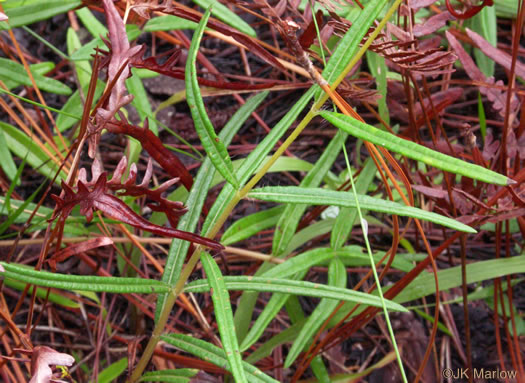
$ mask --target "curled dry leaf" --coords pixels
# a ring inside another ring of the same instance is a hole
[[[88,222],[92,221],[94,211],[99,210],[108,218],[117,220],[133,227],[163,236],[181,239],[202,245],[218,251],[224,248],[217,242],[195,234],[153,224],[135,213],[131,208],[118,198],[107,192],[111,190],[117,191],[122,190],[121,195],[137,196],[146,194],[159,203],[151,208],[165,212],[172,221],[174,217],[183,213],[182,204],[164,199],[160,195],[176,181],[171,180],[160,186],[157,190],[148,192],[146,186],[152,174],[151,164],[142,185],[134,185],[136,174],[136,167],[130,171],[130,176],[126,183],[122,184],[120,180],[127,164],[127,160],[121,161],[112,179],[108,182],[105,172],[100,173],[100,165],[94,165],[93,173],[99,176],[92,179],[90,183],[84,183],[85,178],[85,170],[80,176],[77,186],[77,193],[63,181],[62,186],[65,194],[63,198],[56,195],[51,195],[57,205],[55,213],[51,219],[59,218],[59,224],[63,225],[75,206],[79,205],[81,214],[85,216]],[[94,185],[92,189],[88,189],[90,185]]]
[[[49,383],[53,377],[53,372],[50,366],[52,365],[71,366],[75,361],[74,357],[68,354],[58,352],[50,347],[44,346],[35,346],[32,352],[31,365],[31,373],[32,377],[29,383]]]
[[[193,184],[193,178],[188,170],[177,156],[173,152],[166,148],[157,136],[149,130],[149,123],[147,118],[144,123],[144,128],[139,127],[126,123],[123,116],[121,121],[112,121],[106,124],[106,128],[112,133],[128,135],[138,140],[151,157],[156,160],[165,171],[173,177],[178,177],[188,191]]]

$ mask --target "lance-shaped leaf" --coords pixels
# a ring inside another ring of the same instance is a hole
[[[242,364],[242,359],[235,331],[232,310],[229,295],[225,285],[223,277],[217,264],[209,254],[205,253],[201,257],[201,261],[207,277],[208,282],[211,288],[210,290],[214,308],[214,311],[222,343],[234,378],[236,382],[247,382],[244,370]]]
[[[345,115],[326,111],[319,114],[335,126],[343,130],[353,136],[372,143],[381,146],[415,160],[420,161],[434,167],[453,173],[458,174],[489,183],[504,185],[510,184],[514,182],[503,175],[482,167],[438,152],[408,140],[406,140],[385,131],[380,130],[372,126]]]
[[[182,334],[172,334],[161,336],[162,340],[182,350],[227,370],[231,372],[224,351],[220,348],[202,340]],[[250,364],[242,362],[243,369],[250,379],[249,382],[258,383],[274,383],[278,382]]]
[[[243,276],[225,276],[224,281],[225,285],[228,290],[254,291],[263,292],[281,293],[331,299],[348,301],[376,307],[382,307],[382,303],[379,297],[373,295],[358,291],[315,283],[285,279],[263,277]],[[210,291],[210,286],[208,280],[198,280],[185,285],[184,292],[206,292]],[[385,301],[386,305],[389,310],[408,312],[404,307],[396,303],[389,301]]]
[[[197,79],[196,60],[198,49],[204,30],[207,21],[210,15],[210,10],[208,10],[203,17],[194,36],[189,50],[186,68],[186,82],[187,100],[195,125],[196,130],[201,140],[203,146],[213,164],[216,168],[227,181],[237,188],[239,187],[239,183],[234,173],[232,163],[226,148],[217,136],[207,114],[200,91]]]
[[[163,282],[151,279],[115,277],[86,276],[68,275],[35,270],[26,266],[2,262],[0,263],[6,271],[1,274],[8,278],[40,286],[68,290],[74,290],[100,292],[123,293],[167,293],[171,288]]]
[[[352,192],[347,192],[335,191],[318,188],[282,187],[265,187],[252,190],[248,195],[248,197],[266,201],[285,203],[306,203],[314,205],[331,205],[343,207],[356,207],[356,201]],[[471,233],[476,233],[474,229],[453,219],[417,208],[400,204],[390,201],[359,194],[357,197],[361,209],[415,218],[432,222],[460,231]]]

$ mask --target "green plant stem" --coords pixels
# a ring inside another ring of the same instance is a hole
[[[219,231],[228,217],[240,200],[246,196],[251,190],[267,172],[270,168],[297,138],[315,116],[316,116],[323,105],[329,99],[330,95],[325,92],[320,97],[290,135],[276,151],[272,156],[257,172],[252,178],[241,190],[237,192],[232,200],[227,205],[210,231],[207,235],[208,238],[213,239]],[[166,325],[172,308],[198,261],[202,250],[198,245],[184,268],[173,290],[166,299],[158,320],[151,336],[139,362],[135,368],[128,382],[134,383],[138,381],[152,356],[155,348]],[[330,87],[331,90],[335,90],[358,61],[364,54],[386,24],[389,19],[398,8],[402,0],[396,0],[389,9],[385,16],[376,29],[372,32],[367,40]]]

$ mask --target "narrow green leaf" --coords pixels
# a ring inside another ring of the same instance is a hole
[[[51,291],[51,292],[46,288],[37,288],[36,292],[36,296],[43,299],[47,299],[51,302],[60,305],[64,307],[75,309],[80,309],[80,304],[55,292]],[[20,281],[9,278],[4,278],[3,283],[7,286],[13,289],[20,291],[24,291],[27,287],[28,284]],[[31,286],[27,293],[32,295],[34,286]]]
[[[19,204],[18,208],[14,211],[10,211],[6,220],[0,224],[0,234],[3,234],[17,219],[27,208],[28,206],[41,191],[46,184],[45,182],[40,184],[32,194]],[[9,192],[6,196],[6,200],[10,201],[9,200],[12,192],[11,186]],[[17,171],[17,179],[20,175]],[[23,168],[22,164],[19,169],[19,170]]]
[[[164,16],[156,17],[151,19],[145,24],[144,29],[145,32],[164,31],[168,31],[190,29],[194,30],[198,27],[197,23],[172,15],[166,15]]]
[[[189,383],[193,377],[197,374],[199,370],[195,369],[169,369],[165,370],[153,371],[144,373],[139,382],[156,382],[179,383]]]
[[[366,55],[367,63],[370,73],[376,82],[376,87],[378,92],[381,96],[377,101],[379,116],[387,123],[385,124],[390,124],[390,118],[389,111],[386,100],[387,100],[387,75],[388,69],[386,63],[385,58],[374,52],[370,50],[367,50]]]
[[[165,293],[169,291],[170,287],[159,281],[150,279],[134,278],[112,277],[87,276],[67,275],[43,271],[37,271],[31,268],[16,264],[1,262],[0,263],[5,268],[5,277],[39,286],[68,290],[78,290],[100,292],[123,293]]]
[[[158,128],[154,118],[154,114],[150,103],[148,95],[145,89],[141,79],[136,74],[135,68],[132,68],[132,76],[126,80],[126,86],[130,94],[132,94],[134,97],[132,104],[136,109],[142,122],[149,117],[149,128],[153,133],[158,134]]]
[[[31,72],[40,75],[44,75],[49,72],[55,67],[54,63],[50,62],[41,62],[43,63],[38,63],[29,65]],[[1,78],[6,86],[7,89],[12,89],[20,85],[20,83],[11,79],[12,78],[3,78],[4,77]]]
[[[269,209],[249,215],[238,220],[227,229],[221,238],[221,243],[224,245],[229,245],[246,239],[261,231],[275,226],[285,208],[284,206],[279,206]]]
[[[102,370],[98,376],[97,383],[109,383],[113,382],[125,371],[128,366],[128,358],[125,357],[113,363],[109,366]]]
[[[210,15],[209,8],[201,20],[193,38],[189,49],[186,67],[186,83],[187,101],[191,111],[197,133],[206,152],[215,167],[228,182],[239,189],[239,183],[233,170],[233,166],[226,147],[216,134],[207,114],[202,98],[197,78],[196,60],[199,46],[205,27]]]
[[[80,0],[48,0],[44,1],[40,0],[11,0],[4,3],[3,6],[6,14],[9,18],[9,23],[0,23],[0,29],[9,29],[9,27],[14,28],[33,23],[50,18],[56,15],[64,13],[77,7],[82,4]]]
[[[210,159],[206,158],[200,168],[186,202],[186,206],[193,206],[180,219],[177,229],[185,231],[193,232],[195,229],[199,220],[204,202],[208,193],[209,188],[216,171],[212,164]],[[262,92],[247,100],[245,104],[233,115],[221,131],[219,136],[226,144],[230,143],[234,136],[251,114],[257,107],[267,96],[269,92]],[[162,281],[171,286],[175,285],[181,271],[190,243],[179,239],[174,239],[171,245],[162,278]],[[165,295],[159,295],[156,310],[156,321],[163,307],[165,299]]]
[[[24,86],[33,87],[32,83],[23,65],[5,58],[0,58],[0,77],[3,79],[8,79]],[[46,77],[35,72],[31,71],[37,86],[41,90],[61,95],[68,95],[72,93],[70,88],[59,81]]]
[[[381,307],[381,302],[379,298],[375,296],[361,292],[314,283],[302,281],[261,277],[241,276],[231,277],[227,275],[224,280],[227,290],[241,290],[284,293],[322,298],[326,298],[360,303],[366,305]],[[206,292],[210,290],[210,286],[206,280],[197,280],[186,285],[184,292]],[[393,302],[387,301],[387,306],[389,310],[406,312],[407,310],[402,306]]]
[[[48,155],[37,146],[33,140],[20,130],[9,124],[0,121],[0,128],[4,133],[7,145],[14,154],[21,158],[27,157],[27,163],[39,172],[50,179],[53,178],[58,167],[49,159]],[[67,176],[63,170],[57,178],[57,184],[63,179],[65,180]]]
[[[286,358],[284,365],[285,368],[290,367],[302,351],[309,345],[316,333],[325,321],[328,318],[339,303],[338,301],[332,300],[322,299],[316,308],[307,319],[306,322],[291,347]],[[347,280],[346,270],[344,265],[338,258],[334,258],[330,263],[328,271],[328,285],[345,289]]]
[[[331,236],[330,240],[332,248],[336,249],[343,246],[351,231],[357,218],[357,209],[353,208],[341,208],[336,219]],[[364,166],[355,184],[357,194],[365,194],[373,180],[376,172],[376,167],[371,157],[369,157],[366,161]]]
[[[247,195],[249,197],[266,201],[285,203],[309,203],[313,205],[333,205],[343,207],[355,207],[356,203],[353,194],[349,192],[334,191],[317,188],[283,187],[265,187],[263,188],[255,189]],[[416,218],[440,224],[453,229],[469,233],[476,233],[474,229],[456,220],[417,208],[403,205],[390,201],[363,195],[358,195],[358,199],[361,209]]]
[[[408,140],[403,139],[388,132],[382,131],[372,126],[357,120],[351,117],[337,113],[324,111],[319,114],[335,126],[345,131],[350,135],[383,147],[410,158],[449,172],[458,174],[489,183],[501,185],[506,185],[510,182],[507,177],[490,170],[477,165],[466,162],[441,153],[428,148]]]
[[[300,220],[309,205],[306,204],[297,204],[293,205],[287,205],[277,225],[274,235],[272,247],[272,255],[279,255],[286,250],[298,226]],[[339,131],[331,141],[312,169],[308,173],[300,183],[300,188],[309,187],[315,187],[319,186],[325,174],[330,168],[337,157],[347,137],[346,133]]]
[[[212,257],[206,253],[201,254],[201,261],[206,274],[211,293],[211,297],[213,302],[215,316],[222,344],[228,360],[232,374],[236,382],[247,382],[246,376],[242,364],[242,359],[233,323],[233,315],[230,301],[230,297],[226,288],[223,277],[218,266]]]
[[[210,8],[213,15],[218,19],[238,30],[252,37],[256,37],[256,33],[254,29],[247,23],[235,13],[227,7],[216,0],[191,0],[196,4],[205,9]]]
[[[17,172],[17,168],[15,163],[10,152],[6,143],[6,139],[2,130],[0,130],[0,165],[2,169],[9,179],[9,180],[13,181],[15,178]]]
[[[161,335],[162,340],[182,350],[218,366],[232,373],[223,349],[204,341],[190,336],[180,334]],[[242,366],[249,378],[250,383],[278,383],[278,382],[250,364],[242,361]]]
[[[105,36],[108,32],[107,28],[92,14],[88,7],[84,7],[75,11],[75,12],[78,17],[84,26],[95,39],[101,36]]]
[[[478,93],[478,115],[480,127],[480,132],[484,143],[485,140],[487,128],[486,116],[485,111],[480,93]]]
[[[286,250],[282,254],[283,256],[287,256],[309,241],[329,233],[333,230],[333,226],[336,220],[332,218],[328,218],[310,224],[303,229],[296,233],[292,238]]]
[[[495,48],[497,45],[497,34],[498,30],[497,25],[496,8],[493,6],[486,6],[476,15],[466,21],[466,26],[483,37],[486,40]],[[495,62],[484,54],[480,49],[474,47],[474,55],[477,65],[482,72],[488,77],[494,76],[495,66]]]
[[[77,61],[73,63],[77,76],[80,85],[82,89],[86,92],[89,86],[91,75],[91,68],[88,61]],[[76,51],[81,48],[82,44],[75,30],[70,27],[67,31],[67,47],[68,55],[72,55]]]
[[[467,284],[493,279],[511,274],[525,273],[525,255],[512,257],[488,260],[467,264]],[[394,300],[402,303],[421,298],[434,293],[435,287],[434,275],[431,273],[423,273],[416,278],[397,295]],[[440,290],[444,291],[461,285],[461,266],[438,271],[438,278]]]

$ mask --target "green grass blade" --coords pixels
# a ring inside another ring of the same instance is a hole
[[[12,28],[14,28],[33,23],[50,18],[56,15],[64,13],[77,7],[82,4],[80,0],[48,0],[44,1],[40,0],[12,0],[7,2],[3,3],[3,7],[7,16],[9,17],[9,23],[0,23],[0,30],[5,29],[9,29],[8,25]]]
[[[62,306],[74,309],[80,309],[80,304],[56,292],[50,291],[46,288],[37,288],[35,293],[38,298],[44,299],[48,299],[48,301]],[[8,278],[4,278],[3,282],[6,286],[17,290],[22,292],[28,288],[28,284],[20,281]],[[33,294],[34,286],[30,286],[26,293]]]
[[[489,183],[501,185],[506,185],[510,182],[507,177],[490,170],[477,165],[466,162],[441,153],[428,148],[408,140],[403,139],[392,134],[378,129],[372,126],[342,114],[324,111],[319,114],[335,126],[343,130],[353,136],[380,146],[415,160],[420,161],[426,164],[452,173],[459,174],[474,179]]]
[[[57,166],[51,161],[46,153],[35,144],[33,140],[20,130],[9,124],[0,121],[0,128],[4,133],[7,145],[14,154],[21,158],[27,157],[27,163],[39,172],[50,179],[53,178],[57,170]],[[62,178],[65,180],[67,176],[63,170],[55,182],[60,183]]]
[[[221,238],[221,243],[224,245],[229,245],[246,239],[261,231],[272,227],[276,225],[282,213],[286,208],[283,206],[278,206],[273,208],[269,209],[249,215],[242,218],[233,223],[224,233]]]
[[[23,201],[19,201],[21,202],[17,209],[13,212],[9,212],[7,220],[6,220],[0,224],[0,235],[4,233],[18,218],[26,209],[28,206],[34,199],[39,194],[46,184],[47,183],[43,182],[37,188],[30,196]],[[6,202],[7,200],[9,205],[10,203],[9,201],[12,190],[10,186],[10,188],[6,196]],[[24,163],[20,166],[19,170],[22,170]],[[19,177],[18,171],[16,179]],[[15,184],[14,183],[11,185],[12,187]]]
[[[145,24],[144,29],[145,32],[164,31],[168,31],[190,29],[195,30],[198,26],[198,24],[192,21],[188,20],[172,15],[166,15],[164,16],[156,17],[151,19]]]
[[[125,357],[113,363],[100,372],[98,376],[97,383],[109,383],[113,382],[125,371],[128,366],[128,359],[129,358]]]
[[[483,105],[482,98],[480,93],[478,93],[478,115],[480,127],[480,132],[482,137],[483,143],[485,140],[487,128],[487,124],[485,110]]]
[[[252,27],[236,14],[227,7],[216,0],[191,0],[196,4],[205,9],[212,8],[211,13],[218,19],[238,30],[252,37],[256,37],[256,32]]]
[[[225,355],[224,350],[205,341],[189,336],[181,334],[171,334],[169,335],[160,336],[162,340],[182,350],[218,366],[230,372],[231,372],[228,362]],[[249,377],[251,383],[278,383],[278,382],[250,364],[242,361],[243,368]]]
[[[498,29],[497,24],[496,9],[493,5],[489,7],[485,7],[476,15],[466,21],[466,26],[483,37],[486,40],[495,48],[497,45],[497,35]],[[484,54],[480,49],[474,47],[474,55],[477,65],[482,72],[488,77],[494,76],[495,66],[495,62]]]
[[[279,255],[285,251],[297,229],[300,220],[309,205],[306,204],[287,205],[277,225],[274,235],[272,247],[272,255]],[[331,167],[338,155],[347,137],[346,133],[339,131],[330,142],[317,162],[300,183],[300,187],[315,187],[319,186],[325,174]]]
[[[31,72],[38,75],[44,75],[54,69],[55,64],[51,62],[43,62],[29,65]],[[0,78],[5,84],[7,89],[12,89],[20,85],[20,83],[8,77],[4,77],[0,77]]]
[[[10,152],[6,143],[6,139],[2,130],[0,130],[0,165],[2,169],[8,178],[9,180],[13,181],[17,174],[17,168],[15,163]]]
[[[334,191],[317,188],[302,188],[301,187],[267,187],[255,189],[247,195],[249,197],[261,200],[282,203],[308,203],[314,205],[333,205],[343,207],[356,207],[356,203],[351,192]],[[388,200],[384,200],[363,195],[358,195],[358,200],[362,209],[378,212],[421,219],[432,222],[460,231],[471,233],[476,233],[474,229],[453,219],[417,208],[403,205]]]
[[[385,124],[390,124],[390,119],[389,110],[387,104],[387,75],[388,69],[385,58],[374,52],[370,50],[367,50],[366,55],[367,64],[371,75],[375,79],[376,83],[376,87],[378,92],[381,96],[377,101],[379,116],[387,123]]]
[[[525,255],[506,258],[495,259],[467,264],[467,278],[466,283],[469,284],[502,277],[506,275],[524,273],[525,271]],[[421,298],[434,293],[435,285],[433,274],[423,273],[416,278],[397,295],[394,300],[402,303]],[[438,271],[438,278],[440,290],[442,291],[461,286],[461,266]]]
[[[144,373],[139,382],[155,382],[178,383],[189,383],[193,377],[197,374],[199,370],[195,369],[166,369],[168,370],[153,371]]]
[[[262,277],[240,276],[231,277],[227,276],[224,280],[227,290],[241,290],[265,292],[273,292],[332,299],[341,300],[351,302],[357,302],[361,304],[366,305],[381,307],[381,302],[379,298],[375,296],[361,292],[324,285],[310,282]],[[210,286],[206,280],[197,280],[186,285],[184,292],[206,292],[210,290]],[[389,301],[385,301],[389,310],[406,312],[407,310],[401,305]]]
[[[33,85],[23,65],[8,59],[0,58],[0,78],[8,79],[21,85],[32,87]],[[40,90],[61,95],[69,95],[73,92],[69,87],[59,81],[49,78],[37,73],[36,71],[31,71],[36,84]]]
[[[177,229],[185,231],[193,232],[195,229],[199,220],[204,202],[216,171],[212,164],[210,159],[206,158],[203,162],[196,177],[192,188],[186,201],[186,205],[192,207],[185,215],[180,218]],[[221,131],[219,136],[222,141],[229,145],[234,136],[251,114],[257,107],[267,96],[269,92],[262,92],[247,100],[245,104],[235,113]],[[179,239],[174,239],[170,248],[163,275],[161,280],[171,286],[175,285],[180,274],[190,243]],[[156,311],[156,321],[164,305],[165,300],[165,296],[161,295],[158,299]]]
[[[298,356],[309,344],[312,340],[315,334],[337,306],[340,302],[333,300],[323,299],[309,317],[292,345],[285,360],[284,368],[290,367]],[[328,285],[342,288],[346,287],[347,280],[346,269],[342,262],[338,258],[334,258],[330,263],[328,271]]]
[[[233,170],[233,166],[226,147],[222,141],[217,136],[210,120],[207,114],[202,98],[197,78],[196,60],[199,46],[205,27],[210,15],[209,8],[201,20],[192,40],[189,50],[185,73],[186,81],[187,101],[191,111],[197,133],[208,156],[218,171],[227,181],[235,187],[239,189],[239,183]]]
[[[242,359],[235,331],[232,310],[230,302],[230,297],[226,288],[223,277],[218,266],[212,257],[206,253],[201,254],[201,261],[206,274],[211,293],[211,297],[213,302],[215,316],[222,344],[228,360],[232,374],[236,382],[248,382],[242,364]]]
[[[1,262],[0,263],[5,269],[4,277],[40,286],[68,290],[77,290],[99,292],[124,293],[165,293],[169,291],[170,287],[162,282],[156,280],[139,278],[109,277],[89,276],[68,275],[43,271],[37,271],[31,268],[16,264]]]
[[[75,69],[80,87],[86,92],[89,86],[91,75],[91,68],[88,61],[77,61],[72,63]],[[82,44],[75,30],[71,26],[67,31],[67,47],[68,55],[72,54],[76,51],[81,48]]]
[[[358,214],[356,208],[341,208],[335,222],[330,240],[332,248],[336,249],[344,245],[353,227]],[[372,159],[368,158],[355,184],[357,194],[365,194],[373,180],[377,169]]]
[[[75,11],[75,12],[78,17],[81,21],[84,26],[95,39],[101,36],[105,36],[108,32],[107,28],[92,14],[88,7],[84,7]]]

